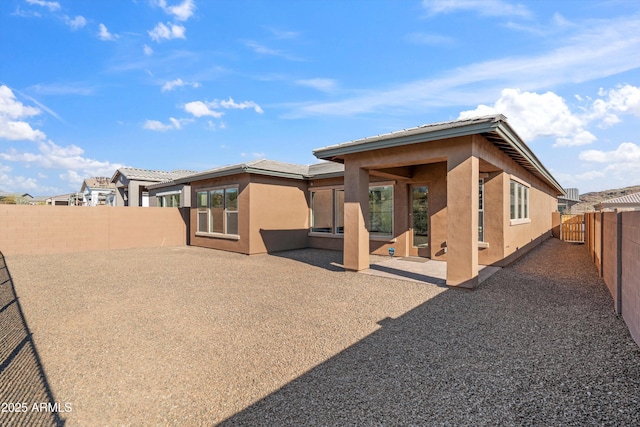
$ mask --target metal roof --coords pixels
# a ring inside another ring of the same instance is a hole
[[[196,171],[179,170],[169,171],[148,170],[144,169],[124,167],[117,169],[110,181],[115,182],[119,174],[130,180],[151,181],[155,182],[168,181],[174,179],[180,178],[184,176],[196,173]]]
[[[249,162],[224,166],[197,173],[194,173],[162,184],[169,185],[182,184],[201,180],[233,175],[243,173],[257,174],[278,177],[304,180],[318,178],[337,176],[342,176],[344,173],[344,165],[332,162],[323,162],[312,165],[303,165],[264,159]],[[155,184],[152,188],[158,188],[165,185]]]
[[[604,207],[609,207],[613,205],[622,206],[640,206],[640,192],[638,193],[634,193],[603,201],[600,204]]]
[[[401,146],[463,136],[478,134],[483,136],[508,155],[518,164],[557,190],[559,195],[565,195],[563,188],[555,179],[512,128],[508,124],[505,116],[499,114],[424,125],[399,131],[351,141],[314,150],[314,155],[320,159],[336,161],[341,161],[344,155],[368,151]]]

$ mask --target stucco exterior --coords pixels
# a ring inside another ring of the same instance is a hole
[[[552,234],[552,213],[556,211],[558,195],[564,194],[561,187],[508,125],[502,115],[436,124],[319,149],[314,152],[318,158],[334,162],[307,166],[264,160],[214,169],[151,187],[156,194],[179,185],[191,185],[190,244],[205,247],[251,254],[310,247],[344,251],[344,268],[356,271],[369,268],[369,254],[387,254],[392,247],[397,257],[418,256],[447,261],[447,285],[474,288],[478,281],[478,265],[503,265],[515,259]],[[231,224],[229,229],[212,229],[215,222],[219,228],[225,220]],[[207,208],[199,207],[199,195],[207,202]]]

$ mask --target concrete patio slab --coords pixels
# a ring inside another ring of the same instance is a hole
[[[408,257],[404,258],[389,258],[373,262],[368,269],[361,271],[361,273],[399,280],[422,283],[426,283],[442,287],[447,287],[446,283],[447,263],[444,261],[432,260],[425,258]],[[500,267],[480,265],[479,268],[479,283],[481,283],[501,269]]]

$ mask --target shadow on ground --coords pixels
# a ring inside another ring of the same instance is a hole
[[[15,426],[63,426],[65,422],[58,412],[52,411],[55,407],[55,400],[49,385],[30,331],[28,327],[8,268],[4,256],[0,251],[0,336],[2,340],[0,344],[0,398],[2,406],[0,416],[0,425]]]
[[[569,246],[553,238],[516,263],[499,271],[474,292],[445,291],[400,317],[381,321],[380,329],[242,411],[222,422],[224,426],[239,425],[541,425],[640,425],[640,350],[631,339],[622,321],[613,314],[611,299],[583,247]],[[292,251],[287,257],[297,256]]]
[[[343,257],[342,251],[335,251],[323,249],[318,249],[309,248],[302,250],[298,250],[300,249],[275,252],[270,253],[270,255],[284,258],[307,264],[313,266],[336,272],[345,272],[344,268],[342,267]],[[322,256],[318,256],[318,254],[322,254]]]

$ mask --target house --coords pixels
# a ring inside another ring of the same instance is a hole
[[[115,191],[116,187],[115,183],[110,182],[110,179],[106,177],[96,177],[90,178],[84,180],[81,187],[80,192],[83,196],[82,197],[83,202],[81,204],[85,206],[114,205],[115,199]]]
[[[557,196],[566,196],[563,189],[501,115],[495,115],[426,125],[313,150],[314,155],[325,162],[309,166],[262,160],[217,168],[151,185],[156,194],[189,185],[191,190],[190,225],[190,245],[253,254],[307,247],[343,250],[345,269],[358,271],[369,267],[369,254],[387,254],[392,247],[397,257],[418,256],[447,261],[447,285],[474,288],[478,281],[478,265],[506,265],[551,235],[552,213],[557,210]]]
[[[57,206],[69,206],[70,204],[71,197],[77,193],[72,193],[70,194],[66,194],[54,196],[49,197],[45,199],[45,203],[46,205]]]
[[[149,206],[149,193],[148,186],[157,183],[168,181],[177,178],[195,173],[194,171],[190,171],[178,170],[169,172],[165,171],[159,171],[134,168],[121,168],[116,171],[111,179],[111,183],[115,184],[116,189],[115,196],[115,206]]]
[[[627,211],[640,210],[640,193],[632,193],[634,194],[629,194],[619,197],[603,201],[594,206],[597,211]]]
[[[27,193],[12,193],[8,192],[0,191],[0,204],[23,204],[25,205],[32,204],[34,197]]]
[[[169,180],[154,184],[152,184],[147,186],[149,193],[149,206],[154,207],[161,207],[170,208],[174,207],[187,208],[191,206],[191,187],[187,184],[176,184],[174,180]]]
[[[558,198],[558,211],[562,214],[568,214],[572,213],[572,207],[580,203],[579,190],[576,188],[566,188],[565,191],[566,195],[560,196]]]

